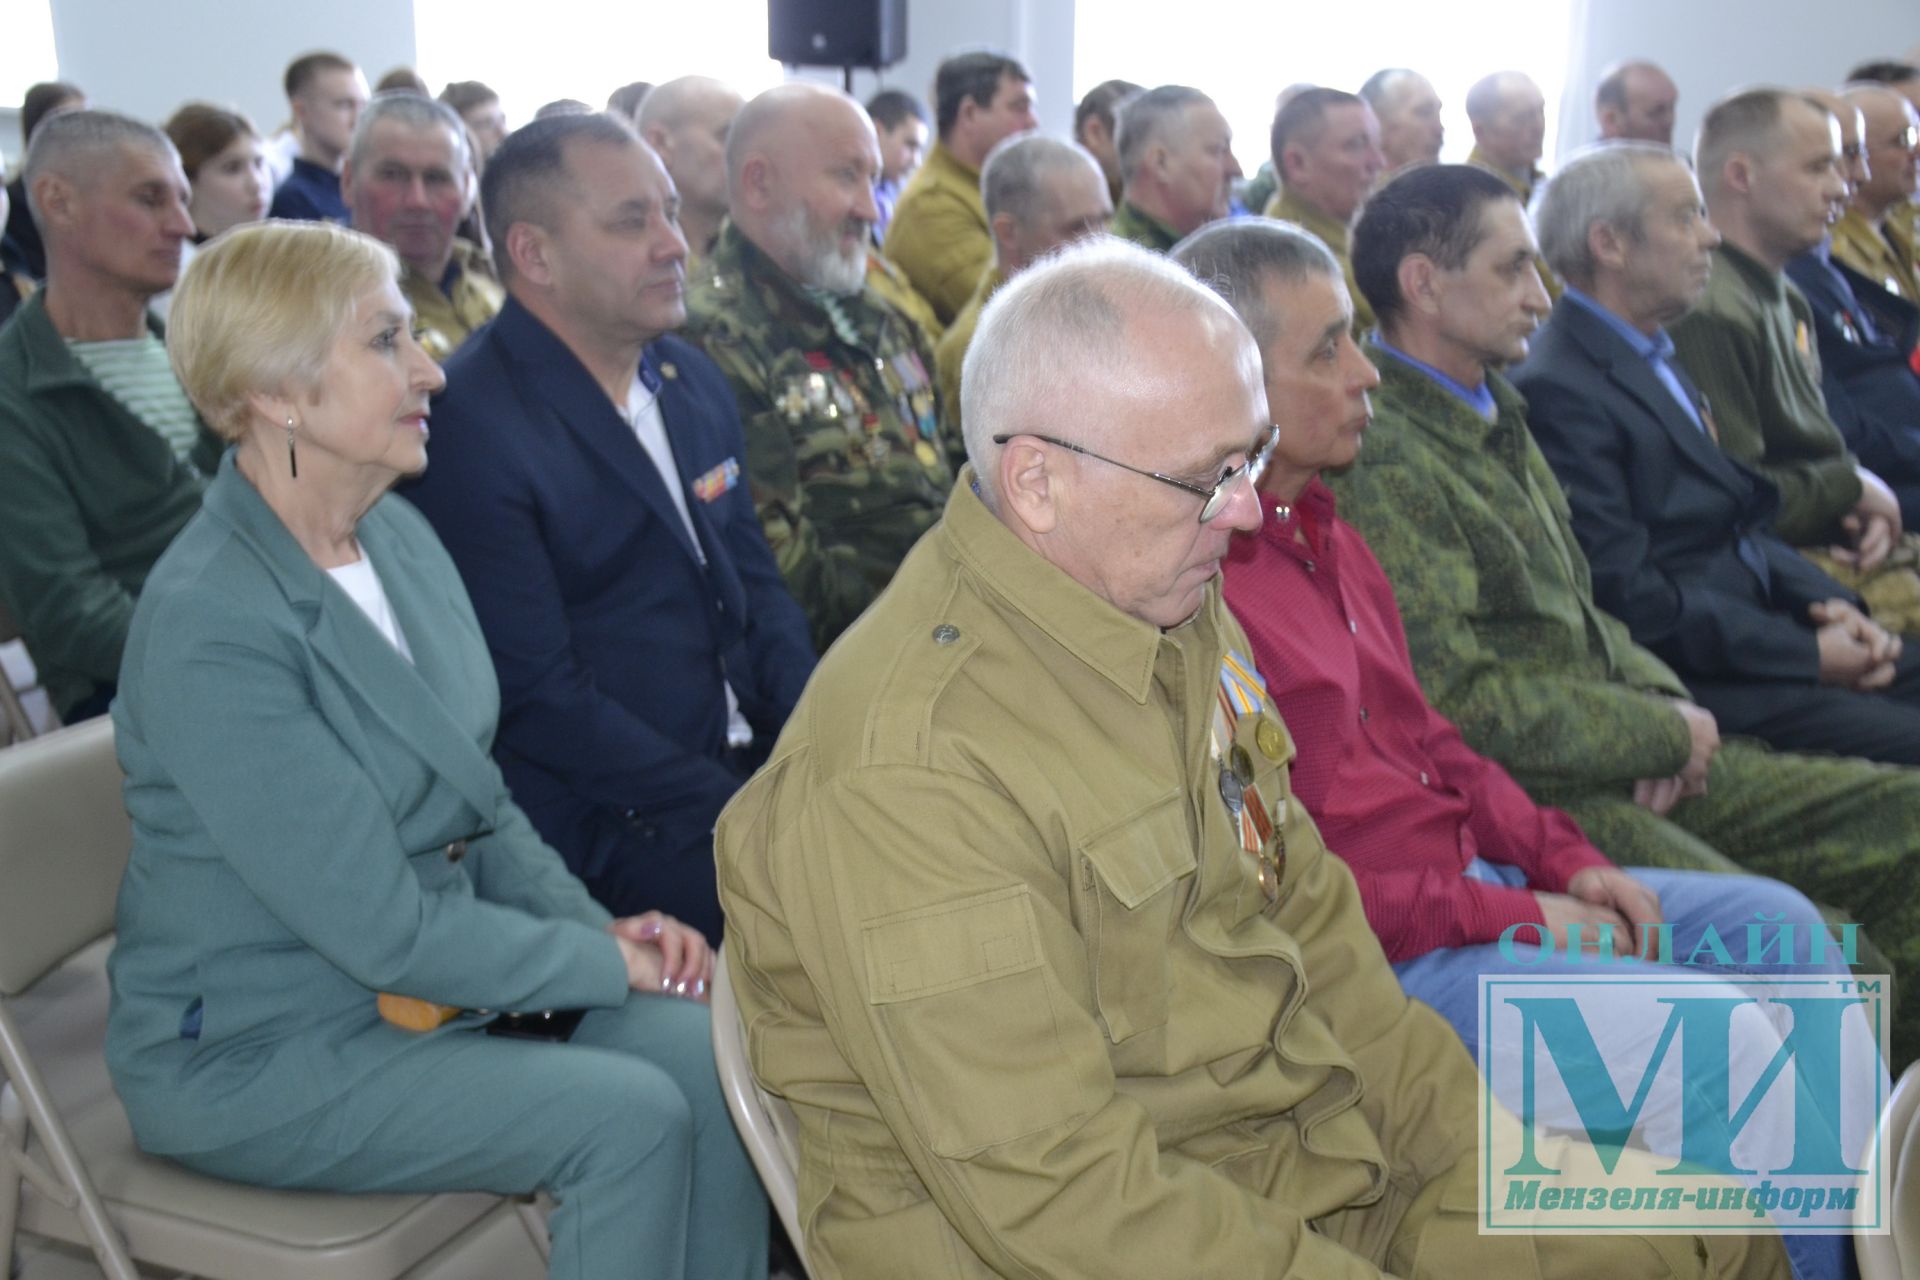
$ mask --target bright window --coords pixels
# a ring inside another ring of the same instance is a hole
[[[511,127],[526,123],[539,106],[560,98],[576,98],[599,110],[613,89],[636,80],[657,83],[693,72],[715,76],[749,97],[783,80],[781,64],[767,57],[767,0],[704,0],[691,4],[638,3],[608,4],[601,0],[414,0],[417,70],[436,92],[450,80],[478,79],[500,93]]]
[[[50,4],[21,1],[3,5],[4,17],[0,19],[0,105],[17,109],[31,84],[56,79],[58,70]]]
[[[1235,154],[1249,175],[1266,159],[1275,97],[1288,84],[1310,82],[1353,91],[1380,68],[1405,65],[1429,77],[1442,99],[1447,138],[1442,159],[1463,161],[1473,143],[1463,104],[1468,87],[1488,72],[1511,68],[1525,70],[1539,85],[1549,105],[1544,154],[1555,155],[1556,112],[1566,76],[1572,0],[1478,0],[1470,6],[1435,5],[1428,0],[1371,0],[1363,4],[1249,4],[1242,0],[1183,0],[1175,7],[1122,0],[1082,0],[1075,10],[1074,93],[1076,100],[1100,81],[1118,77],[1144,84],[1183,83],[1203,90],[1217,102],[1233,129]]]

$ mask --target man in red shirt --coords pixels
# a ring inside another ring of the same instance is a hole
[[[1826,928],[1813,904],[1785,884],[1755,876],[1616,867],[1563,811],[1537,806],[1498,764],[1475,753],[1428,703],[1416,679],[1390,583],[1363,538],[1339,517],[1320,471],[1353,464],[1370,417],[1368,392],[1380,378],[1351,337],[1352,307],[1336,258],[1308,232],[1277,220],[1245,219],[1216,224],[1182,242],[1172,256],[1228,299],[1258,340],[1279,440],[1260,486],[1265,519],[1257,533],[1237,539],[1224,568],[1225,597],[1246,633],[1273,700],[1298,744],[1291,784],[1333,850],[1352,868],[1368,918],[1409,994],[1435,1007],[1479,1053],[1477,978],[1516,968],[1497,944],[1510,926],[1523,925],[1508,947],[1534,976],[1597,972],[1594,963],[1567,959],[1568,938],[1583,928],[1588,940],[1611,925],[1616,957],[1646,950],[1645,926],[1669,925],[1674,959],[1692,957],[1710,925],[1721,939],[1735,939],[1755,917],[1792,923],[1801,939]],[[1665,1152],[1678,1140],[1677,1091],[1653,1100],[1645,1116],[1648,1147]],[[1736,1022],[1735,1058],[1765,1064],[1780,1046],[1779,1032]],[[1662,1027],[1608,1019],[1608,1031],[1653,1045]],[[1605,972],[1622,976],[1648,962],[1616,958]],[[1520,1046],[1490,1041],[1492,1054],[1518,1054]],[[1735,963],[1721,968],[1763,973],[1771,966]],[[1833,948],[1825,972],[1843,972]]]

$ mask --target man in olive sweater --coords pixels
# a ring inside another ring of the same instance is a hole
[[[15,618],[57,712],[69,721],[103,713],[111,700],[134,603],[152,565],[199,505],[203,472],[213,461],[213,441],[179,387],[145,307],[151,297],[172,287],[180,270],[181,246],[194,229],[186,209],[188,186],[171,143],[152,127],[109,112],[79,111],[49,119],[36,133],[25,167],[26,185],[49,258],[46,286],[23,304],[0,333],[0,600]]]

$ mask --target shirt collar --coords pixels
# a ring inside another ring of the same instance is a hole
[[[1374,344],[1379,351],[1399,361],[1425,376],[1487,421],[1493,421],[1497,414],[1497,405],[1489,381],[1484,378],[1478,388],[1470,388],[1435,367],[1413,357],[1391,345],[1382,337],[1377,337]]]
[[[1599,319],[1621,338],[1637,354],[1647,360],[1671,361],[1675,354],[1674,343],[1664,329],[1658,329],[1650,336],[1640,331],[1583,291],[1570,284],[1565,286],[1563,296],[1569,301],[1582,307]]]
[[[1056,643],[1144,706],[1152,694],[1155,665],[1163,636],[1161,629],[1118,610],[1025,545],[988,509],[975,490],[973,469],[968,465],[951,492],[939,530],[957,559],[998,599],[1046,633]],[[1177,637],[1221,610],[1219,582],[1216,576],[1196,617],[1168,634]]]

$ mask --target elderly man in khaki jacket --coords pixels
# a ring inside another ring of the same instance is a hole
[[[1487,1236],[1474,1229],[1477,1076],[1457,1037],[1433,1012],[1405,998],[1364,919],[1353,879],[1288,793],[1292,747],[1217,586],[1230,536],[1262,520],[1252,482],[1273,443],[1257,349],[1233,312],[1159,255],[1109,239],[1070,249],[1009,282],[986,309],[962,378],[969,469],[890,587],[824,659],[769,762],[724,813],[716,836],[733,976],[757,1076],[794,1105],[803,1133],[798,1197],[815,1274],[834,1277],[1312,1277],[1783,1276],[1775,1242],[1750,1238]]]

